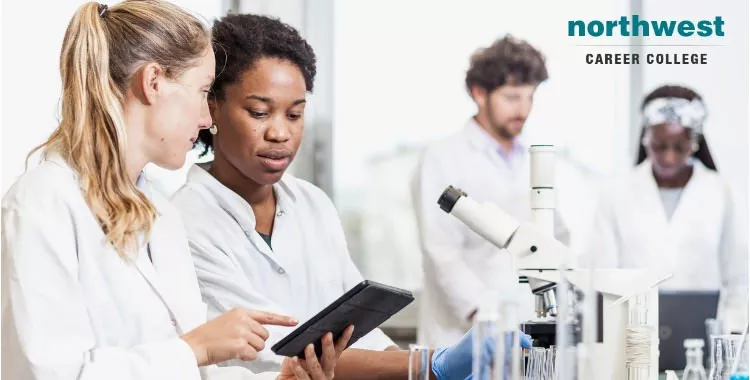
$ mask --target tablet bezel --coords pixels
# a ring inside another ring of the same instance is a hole
[[[414,301],[414,296],[410,291],[368,280],[364,280],[345,293],[322,310],[272,346],[271,350],[278,355],[285,356],[296,356],[304,359],[304,351],[297,353],[284,352],[285,347],[318,323],[323,322],[337,309],[349,301],[355,300],[357,296],[367,289],[373,287],[406,301],[404,305],[397,310],[391,312],[390,314],[386,313],[387,317],[386,321]],[[315,345],[317,357],[321,357],[320,346],[322,335],[310,342],[306,342],[303,347],[311,343]],[[334,341],[339,338],[347,326],[337,326],[334,337]],[[353,337],[347,345],[347,348],[357,341]],[[354,324],[356,329],[356,320],[349,324]],[[363,337],[372,330],[366,332]]]

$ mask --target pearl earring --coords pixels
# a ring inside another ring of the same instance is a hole
[[[218,131],[217,128],[217,126],[214,122],[209,129],[209,131],[212,135],[216,135]]]

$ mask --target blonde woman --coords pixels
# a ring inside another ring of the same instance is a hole
[[[335,343],[327,335],[321,362],[312,354],[303,362],[286,359],[280,373],[256,375],[243,368],[221,368],[211,365],[231,359],[253,360],[264,346],[269,333],[261,324],[292,326],[297,322],[288,317],[245,309],[230,310],[208,323],[181,221],[168,202],[151,191],[141,172],[148,162],[170,169],[180,168],[200,129],[211,125],[206,96],[213,81],[215,65],[209,32],[198,20],[172,4],[155,0],[126,1],[111,8],[92,2],[80,7],[71,20],[64,38],[60,64],[63,89],[61,123],[41,147],[44,161],[17,181],[2,200],[2,378],[31,380],[66,379],[237,379],[267,377],[331,380],[335,364],[352,331]]]

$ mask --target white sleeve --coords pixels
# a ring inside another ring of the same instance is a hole
[[[352,260],[349,251],[341,221],[332,202],[326,196],[326,199],[329,204],[329,214],[326,218],[327,225],[331,226],[335,249],[340,256],[343,270],[342,276],[343,280],[343,290],[347,291],[363,281],[364,279],[360,272]],[[376,328],[357,341],[357,342],[351,346],[355,348],[382,351],[392,346],[397,346],[380,328]]]
[[[241,307],[277,313],[284,315],[288,314],[281,307],[258,292],[239,267],[216,245],[193,234],[189,239],[189,243],[203,299],[208,307],[210,319],[237,307]],[[221,365],[236,365],[248,368],[255,372],[274,371],[279,369],[284,358],[272,352],[271,347],[292,331],[294,327],[264,325],[269,333],[265,349],[260,352],[256,360],[250,361],[232,360]]]
[[[14,202],[2,209],[2,320],[3,327],[2,378],[43,380],[70,379],[88,380],[113,379],[153,380],[172,378],[201,380],[200,374],[194,354],[188,344],[178,338],[126,348],[98,346],[89,319],[83,290],[78,280],[78,265],[74,224],[67,206],[59,199],[26,199],[26,204]]]
[[[590,256],[581,258],[582,262],[580,264],[587,267],[589,263],[593,264],[595,268],[619,268],[619,263],[620,247],[616,224],[617,219],[613,209],[613,203],[611,196],[608,192],[610,188],[608,187],[602,191],[593,216],[593,221],[589,235],[590,237],[585,249],[585,254]]]
[[[479,304],[479,297],[484,293],[486,286],[461,257],[464,246],[464,237],[467,231],[460,221],[442,211],[437,204],[437,200],[448,185],[455,185],[447,177],[437,158],[432,156],[428,150],[423,157],[421,165],[416,174],[414,185],[414,203],[423,257],[423,265],[430,268],[437,286],[438,296],[446,300],[451,312],[457,319],[468,322],[469,317]]]
[[[743,219],[738,212],[737,204],[733,201],[734,197],[728,186],[726,192],[727,202],[719,253],[719,265],[721,280],[721,288],[719,306],[717,312],[717,317],[725,322],[725,326],[733,332],[743,332],[748,322],[748,271],[747,228]]]

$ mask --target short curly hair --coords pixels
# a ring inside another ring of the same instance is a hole
[[[299,68],[304,78],[307,91],[312,93],[316,71],[316,57],[312,48],[296,29],[278,19],[265,16],[249,14],[230,14],[214,22],[212,30],[216,68],[216,78],[211,91],[210,98],[222,100],[225,95],[225,89],[227,85],[234,83],[261,58],[276,58],[290,62]],[[200,156],[205,155],[212,147],[212,136],[208,130],[201,130],[198,141],[204,148]]]
[[[508,84],[520,85],[525,84],[538,84],[549,78],[544,57],[542,53],[527,42],[516,38],[511,35],[507,35],[486,48],[480,49],[473,54],[470,60],[470,66],[466,74],[465,85],[470,94],[473,87],[479,87],[489,92]]]

